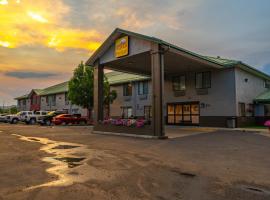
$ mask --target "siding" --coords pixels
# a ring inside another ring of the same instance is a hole
[[[79,113],[83,116],[87,116],[87,109],[84,109],[79,106],[70,104],[70,101],[68,105],[66,105],[65,100],[65,93],[59,93],[61,94],[56,94],[56,102],[55,106],[49,105],[47,105],[46,100],[46,96],[42,96],[41,99],[41,110],[46,110],[50,111],[51,110],[68,110],[69,113]]]
[[[267,90],[264,86],[264,79],[258,77],[244,71],[240,69],[236,68],[235,67],[235,71],[236,91],[236,104],[237,116],[239,116],[238,108],[238,104],[239,102],[247,104],[252,104],[254,99],[259,95],[265,91]],[[245,79],[249,80],[246,83]]]
[[[141,96],[138,95],[138,82],[133,82],[132,85],[132,96],[130,100],[131,101],[125,101],[126,96],[125,98],[123,95],[123,85],[111,86],[111,90],[116,90],[117,94],[117,98],[110,106],[110,115],[113,117],[117,117],[121,116],[121,108],[122,106],[127,107],[132,107],[133,109],[133,115],[136,116],[144,116],[144,106],[150,106],[152,101],[151,102],[151,97],[152,91],[150,82],[148,82],[148,92],[147,99],[145,99],[141,100]]]
[[[131,37],[130,35],[129,40],[129,56],[130,56],[145,52],[150,51],[151,47],[151,43],[148,41],[139,39],[135,37]],[[115,43],[108,48],[108,49],[100,58],[100,64],[103,64],[112,61],[116,60],[115,55]]]
[[[169,103],[178,102],[189,102],[198,101],[205,104],[206,106],[205,108],[201,108],[200,111],[201,116],[236,116],[235,86],[234,69],[230,69],[222,70],[202,70],[205,71],[211,71],[212,83],[207,95],[197,95],[195,87],[195,72],[185,73],[186,77],[186,96],[175,97],[172,87],[172,76],[166,77],[164,84],[164,93],[165,91],[164,100],[165,104]],[[138,82],[132,83],[133,89],[132,97],[130,101],[124,101],[123,92],[123,85],[111,86],[111,90],[116,90],[118,96],[111,106],[111,116],[121,116],[121,106],[129,106],[133,107],[133,115],[138,116],[144,116],[144,106],[148,106],[152,104],[151,98],[152,90],[151,86],[151,82],[149,82],[149,92],[147,100],[141,100],[137,93]],[[164,115],[166,115],[166,105],[164,108]],[[180,75],[184,73],[178,74]]]
[[[208,89],[208,94],[204,95],[197,95],[195,84],[195,72],[185,73],[186,77],[186,96],[176,97],[175,98],[172,86],[171,76],[165,81],[164,88],[165,94],[164,98],[165,103],[176,102],[187,102],[198,101],[205,104],[205,108],[200,108],[200,116],[235,116],[236,112],[235,111],[235,97],[234,82],[235,84],[234,77],[234,73],[233,69],[219,70],[208,70],[206,69],[202,71],[211,71],[211,88]]]

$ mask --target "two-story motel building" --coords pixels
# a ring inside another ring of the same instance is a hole
[[[236,122],[236,126],[243,126],[254,122],[256,117],[264,117],[267,113],[267,105],[270,101],[264,97],[269,96],[270,76],[242,62],[218,57],[214,57],[204,56],[197,54],[155,38],[120,29],[116,29],[94,54],[90,58],[86,64],[90,66],[94,66],[95,72],[95,107],[95,125],[94,130],[98,132],[108,132],[109,130],[100,123],[104,118],[103,106],[101,106],[103,97],[102,88],[102,84],[104,69],[119,71],[111,73],[111,89],[117,90],[118,96],[110,108],[110,117],[116,117],[145,116],[151,118],[152,122],[148,130],[141,133],[160,137],[164,135],[164,124],[183,125],[217,126],[225,128],[228,124],[228,120],[235,118]],[[120,129],[115,128],[112,132],[133,132],[127,128],[126,130]],[[133,133],[140,134],[140,130],[136,129]],[[129,73],[124,75],[122,72]]]

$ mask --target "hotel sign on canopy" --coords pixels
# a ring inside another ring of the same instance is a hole
[[[122,37],[116,40],[115,43],[115,57],[117,58],[125,56],[129,54],[129,37],[127,36],[123,36],[125,37]]]

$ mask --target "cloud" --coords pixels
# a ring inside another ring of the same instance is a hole
[[[57,73],[43,72],[26,71],[7,71],[9,72],[5,72],[4,75],[11,77],[22,79],[31,79],[44,78],[42,79],[46,78],[49,78],[53,76],[57,76],[58,75]]]
[[[43,46],[55,49],[59,51],[63,51],[67,49],[81,49],[93,51],[99,47],[102,40],[104,36],[93,28],[84,28],[78,29],[72,27],[64,18],[70,13],[70,7],[65,4],[62,0],[55,1],[33,0],[16,1],[14,0],[4,1],[2,0],[0,6],[0,46],[8,48],[14,48],[26,46],[34,46],[36,45]]]

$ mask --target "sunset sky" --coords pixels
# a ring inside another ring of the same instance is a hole
[[[218,56],[240,60],[270,74],[270,0],[264,0],[145,0],[23,0],[0,0],[0,104],[16,104],[13,98],[24,94],[35,88],[43,88],[67,80],[71,77],[73,69],[82,61],[86,61],[93,52],[116,27],[125,29],[157,37],[192,51],[205,55]]]

